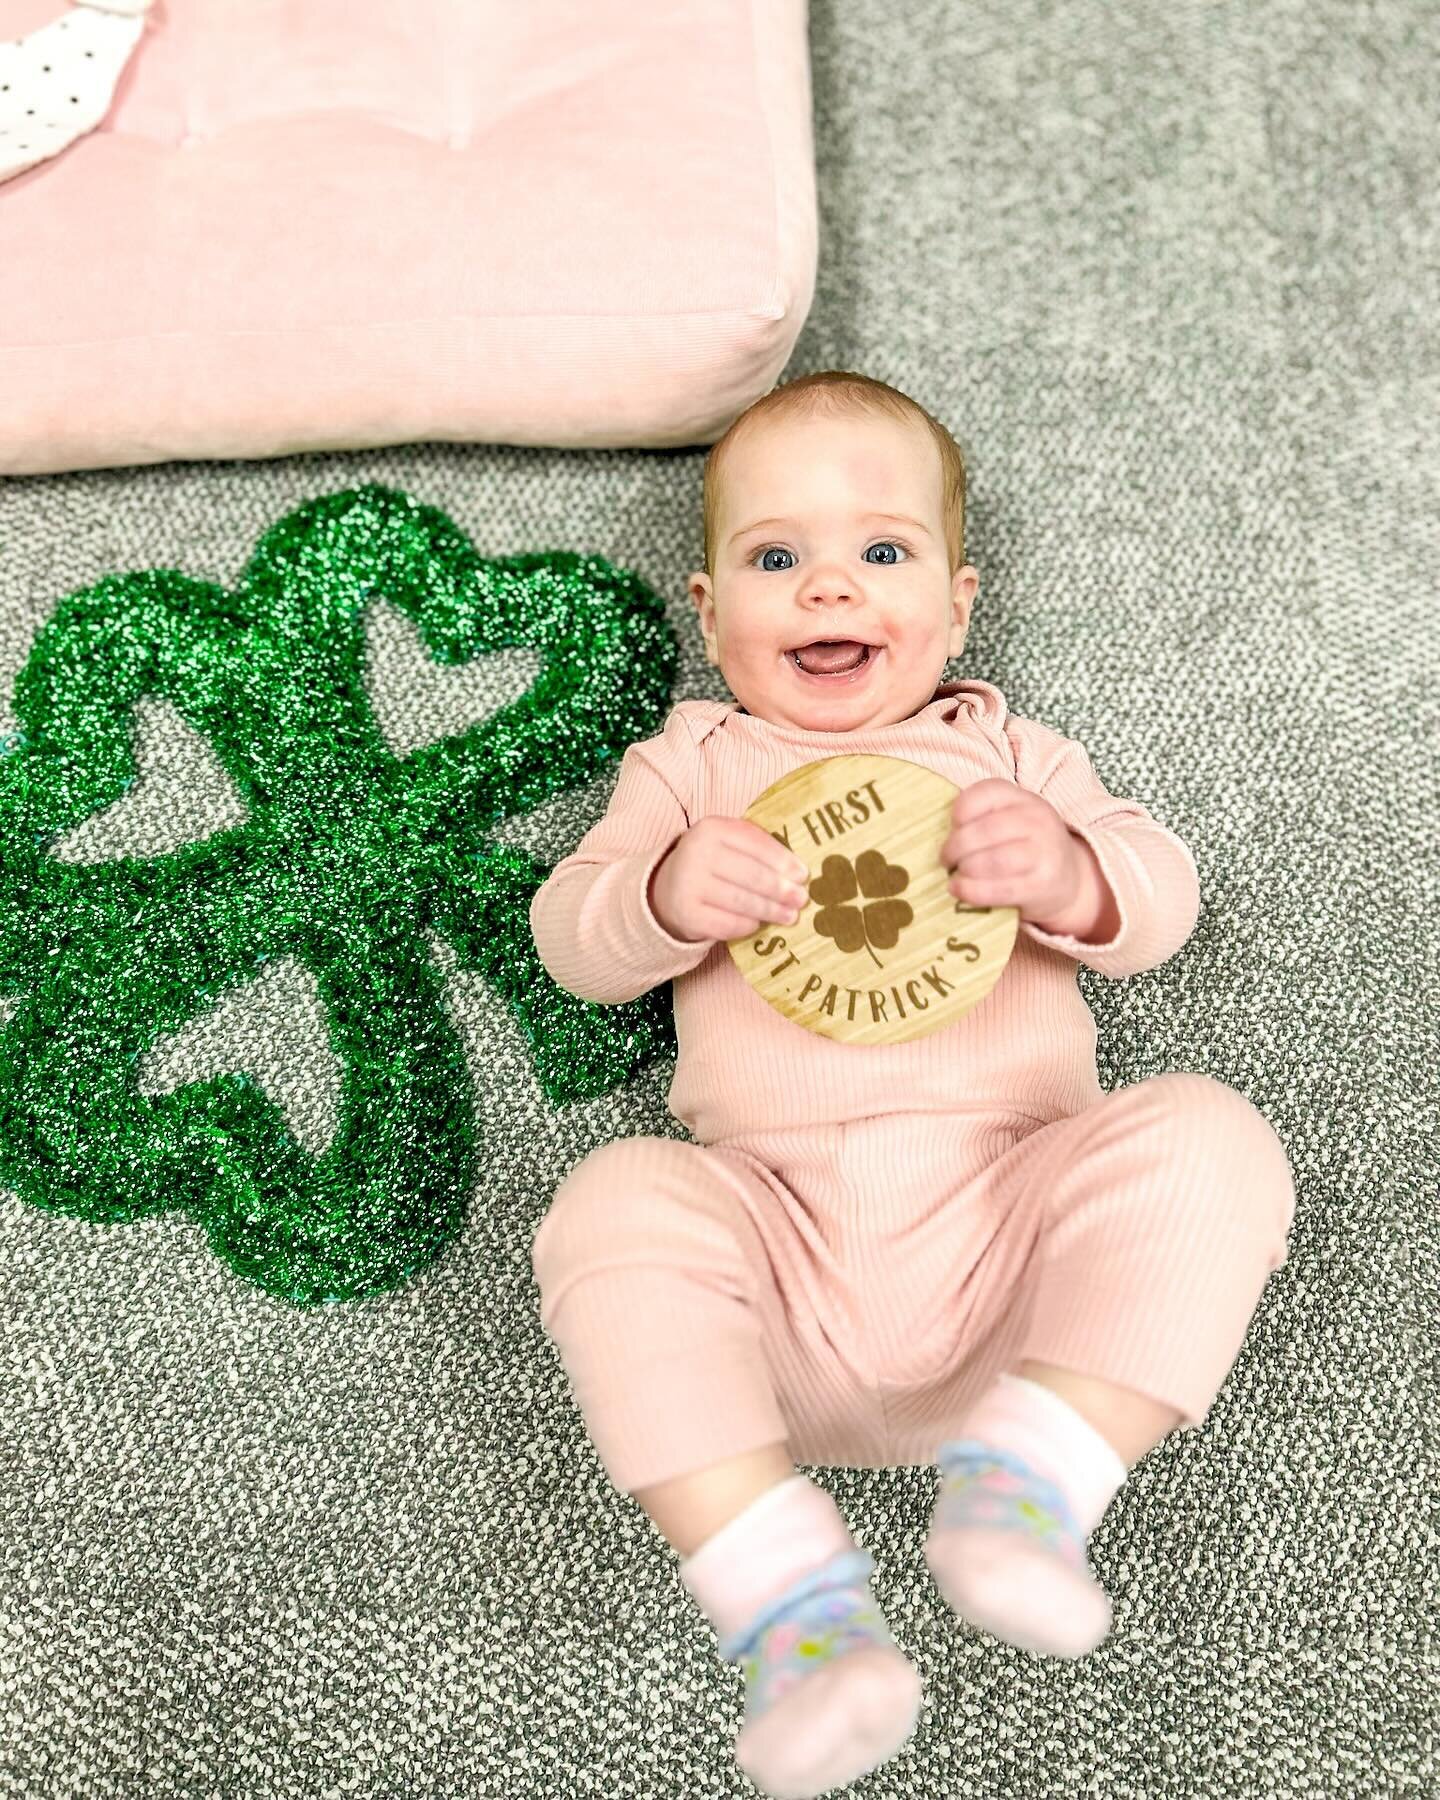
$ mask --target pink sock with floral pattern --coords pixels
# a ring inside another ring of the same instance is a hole
[[[745,1682],[745,1716],[735,1744],[736,1763],[762,1791],[781,1800],[800,1800],[846,1785],[893,1755],[913,1732],[923,1695],[918,1672],[894,1641],[867,1582],[873,1559],[857,1548],[831,1495],[799,1472],[766,1490],[680,1564],[681,1581],[716,1629],[721,1658],[739,1663]]]
[[[1101,1434],[1057,1393],[1024,1377],[1003,1373],[965,1420],[962,1437],[940,1445],[941,1487],[924,1555],[938,1586],[957,1614],[1006,1641],[1037,1653],[1077,1658],[1093,1649],[1109,1632],[1112,1617],[1109,1599],[1089,1571],[1085,1545],[1129,1472],[1122,1458]]]

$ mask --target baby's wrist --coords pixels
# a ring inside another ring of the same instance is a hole
[[[646,901],[652,915],[663,930],[673,937],[681,935],[673,929],[672,923],[666,916],[663,905],[657,898],[657,889],[660,873],[676,846],[672,843],[651,870],[646,889]]]

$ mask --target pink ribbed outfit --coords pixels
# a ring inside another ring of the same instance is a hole
[[[1108,794],[1079,743],[1014,714],[988,682],[949,682],[913,717],[846,734],[800,729],[749,715],[735,701],[683,700],[656,736],[626,749],[609,810],[535,893],[529,916],[540,960],[560,986],[593,1002],[623,1003],[672,978],[678,1055],[667,1103],[693,1137],[625,1137],[591,1152],[561,1182],[532,1245],[542,1313],[603,1466],[626,1492],[783,1439],[797,1463],[868,1467],[929,1463],[997,1374],[1031,1357],[1137,1389],[1201,1424],[1241,1345],[1267,1275],[1284,1262],[1295,1199],[1289,1163],[1275,1131],[1245,1096],[1204,1074],[1172,1071],[1105,1094],[1097,1081],[1095,1024],[1076,983],[1077,962],[1116,979],[1159,966],[1186,943],[1198,916],[1199,880],[1188,848],[1137,803]],[[853,752],[898,756],[929,766],[959,787],[997,776],[1042,795],[1094,850],[1122,920],[1113,941],[1097,946],[1021,921],[1009,962],[989,994],[957,1022],[906,1043],[860,1046],[829,1040],[784,1018],[747,984],[722,941],[680,941],[661,928],[647,901],[648,878],[676,836],[705,815],[738,816],[781,775],[806,762]]]

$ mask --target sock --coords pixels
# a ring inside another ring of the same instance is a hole
[[[1112,1617],[1109,1599],[1090,1573],[1084,1546],[1129,1472],[1122,1458],[1101,1434],[1057,1393],[1024,1377],[1003,1373],[965,1420],[964,1436],[940,1446],[941,1489],[925,1550],[927,1563],[951,1606],[971,1622],[1020,1647],[1039,1653],[1076,1657],[1091,1651],[1109,1631]]]
[[[736,1762],[760,1790],[784,1800],[800,1800],[853,1781],[893,1755],[913,1732],[922,1695],[919,1674],[895,1643],[868,1585],[874,1559],[857,1548],[831,1495],[799,1472],[769,1488],[680,1564],[681,1581],[716,1629],[722,1659],[740,1663],[746,1688],[745,1716],[735,1744]]]

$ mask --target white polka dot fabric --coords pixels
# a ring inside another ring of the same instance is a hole
[[[142,32],[151,0],[79,0],[63,16],[17,40],[0,41],[0,183],[52,157],[98,125],[110,108],[116,85]]]

